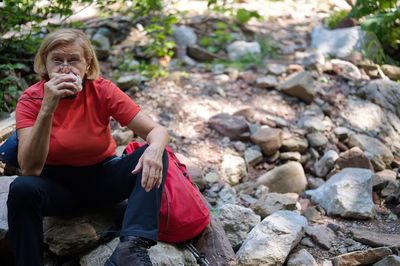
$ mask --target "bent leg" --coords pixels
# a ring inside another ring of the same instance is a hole
[[[16,260],[16,266],[43,266],[43,216],[61,214],[72,209],[75,204],[75,200],[72,192],[60,184],[55,182],[49,178],[33,176],[19,176],[11,183],[7,202],[8,212],[9,238]]]
[[[168,168],[168,154],[164,151],[163,157],[163,180],[159,189],[155,187],[147,193],[142,187],[141,182],[142,173],[134,174],[131,173],[147,146],[144,146],[133,153],[125,157],[116,159],[106,163],[102,166],[105,168],[104,172],[108,176],[102,178],[101,186],[105,192],[96,194],[109,195],[107,200],[111,200],[116,203],[128,198],[128,202],[123,221],[121,233],[121,237],[130,236],[143,237],[157,242],[158,228],[158,220],[164,183]]]

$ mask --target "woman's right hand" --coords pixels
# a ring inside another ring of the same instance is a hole
[[[76,94],[78,90],[76,83],[76,77],[73,75],[52,73],[52,78],[44,84],[44,96],[42,106],[49,112],[53,113],[57,107],[59,100],[66,97],[71,96]]]

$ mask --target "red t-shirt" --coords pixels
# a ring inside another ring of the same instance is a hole
[[[140,107],[114,84],[110,81],[103,78],[99,78],[95,80],[84,82],[84,87],[75,99],[61,99],[57,108],[54,113],[53,117],[48,156],[45,164],[80,166],[91,165],[100,162],[106,158],[115,154],[116,144],[111,135],[110,124],[110,115],[123,126],[127,125],[135,116],[140,111]],[[46,81],[42,80],[25,90],[18,102],[16,109],[16,128],[19,129],[29,127],[33,127],[40,109],[44,92],[44,84]]]

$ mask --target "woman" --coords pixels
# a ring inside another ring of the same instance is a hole
[[[35,58],[34,69],[43,79],[27,89],[20,98],[16,110],[16,125],[19,138],[18,161],[21,167],[22,173],[10,186],[8,201],[8,214],[9,236],[18,266],[43,265],[43,237],[42,220],[44,216],[61,215],[82,207],[99,206],[119,203],[128,197],[128,204],[124,218],[120,238],[121,242],[105,265],[152,265],[147,253],[148,248],[156,243],[158,230],[158,217],[164,180],[166,175],[168,159],[165,150],[169,137],[166,129],[154,122],[139,109],[141,108],[111,82],[99,76],[99,65],[94,51],[87,36],[81,31],[73,29],[60,29],[48,35],[43,41]],[[122,158],[115,156],[116,145],[111,135],[109,122],[110,116],[142,137],[148,144],[130,155]]]

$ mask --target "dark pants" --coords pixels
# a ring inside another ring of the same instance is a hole
[[[131,174],[140,157],[147,146],[144,146],[128,156],[124,157],[115,157],[109,158],[103,162],[92,166],[79,167],[65,166],[52,166],[46,165],[43,170],[41,176],[19,176],[11,184],[7,203],[8,211],[9,236],[16,261],[16,266],[43,266],[43,217],[62,215],[76,211],[77,209],[103,206],[118,203],[128,198],[128,202],[123,221],[120,236],[138,236],[156,241],[158,233],[158,217],[161,203],[162,191],[168,167],[168,158],[165,151],[163,157],[163,181],[160,189],[154,188],[147,193],[141,186],[141,172],[135,175]]]

